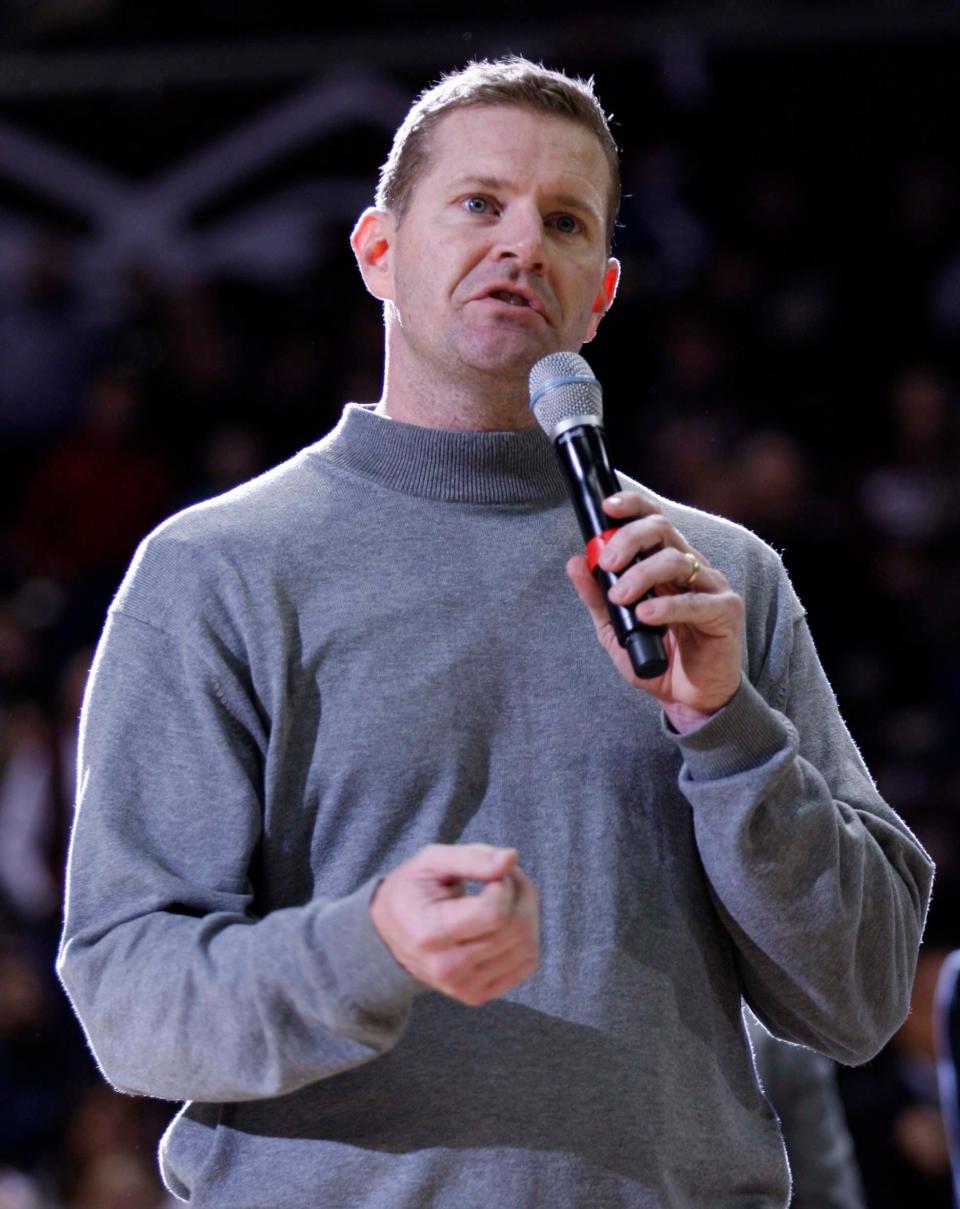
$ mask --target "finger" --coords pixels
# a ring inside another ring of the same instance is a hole
[[[453,898],[437,901],[432,907],[446,943],[458,943],[494,936],[508,925],[513,917],[514,902],[516,891],[512,883],[502,882],[490,882],[479,893],[458,898]]]
[[[535,972],[539,966],[539,952],[535,950],[522,951],[518,950],[483,972],[484,976],[476,985],[476,992],[481,997],[480,1002],[487,1002],[514,988]]]
[[[450,961],[441,959],[436,965],[436,974],[428,984],[468,1006],[479,1006],[517,985],[537,969],[539,962],[539,952],[535,947],[519,948],[480,969],[458,961],[451,967]]]
[[[639,600],[651,589],[674,592],[683,591],[685,583],[689,582],[693,560],[696,556],[673,547],[660,550],[621,572],[616,584],[609,590],[609,599],[615,603],[627,605]],[[729,586],[724,574],[699,564],[698,558],[693,590],[700,592],[721,592]]]
[[[501,951],[484,959],[477,960],[472,969],[472,981],[478,985],[487,985],[503,976],[503,974],[532,959],[536,959],[539,947],[534,937],[526,935]]]
[[[517,923],[511,923],[503,929],[490,935],[455,943],[447,941],[443,944],[430,946],[425,951],[425,964],[431,975],[431,984],[443,983],[446,988],[454,985],[465,986],[473,980],[475,970],[500,959],[502,955],[517,948],[520,943],[528,938],[529,930]]]
[[[586,559],[581,555],[575,555],[567,561],[566,572],[581,600],[587,608],[596,627],[609,624],[609,617],[602,592],[596,580],[590,571]]]
[[[513,916],[527,919],[532,919],[538,933],[539,930],[539,894],[535,885],[518,866],[511,872],[510,877],[516,886],[516,895],[512,910]]]
[[[517,849],[496,847],[483,843],[471,843],[454,845],[430,844],[409,861],[410,869],[418,874],[427,874],[443,882],[454,882],[462,880],[485,881],[502,880],[515,865],[518,858]]]
[[[435,985],[445,993],[474,1006],[485,1002],[501,990],[514,985],[537,967],[539,960],[539,946],[535,943],[525,940],[514,944],[486,960],[467,959],[462,952],[440,956],[435,963]]]
[[[587,608],[598,642],[625,675],[630,662],[620,645],[615,632],[600,588],[590,571],[583,556],[573,556],[566,565],[567,573],[581,600]]]
[[[607,497],[603,502],[603,508],[608,515],[619,518],[627,517],[644,516],[660,513],[661,509],[655,502],[635,490],[624,490]]]
[[[516,911],[520,892],[520,887],[516,877],[516,866],[499,884],[501,888],[501,908],[508,916],[512,916]]]
[[[599,565],[605,570],[616,572],[627,567],[639,555],[647,556],[661,549],[670,548],[692,552],[692,548],[686,540],[662,514],[654,513],[626,523],[610,535],[605,542],[598,558]]]
[[[513,900],[509,906],[505,898],[503,904],[504,918],[502,927],[481,936],[459,940],[453,947],[470,969],[488,965],[494,960],[524,944],[537,948],[539,944],[539,900],[536,888],[525,876],[521,875],[522,886],[515,881],[511,893]],[[510,875],[512,881],[517,877],[515,873]]]
[[[638,618],[646,624],[671,626],[688,625],[706,635],[720,636],[738,632],[742,629],[744,614],[743,600],[730,589],[720,593],[682,592],[675,594],[656,595],[638,604],[635,611]]]
[[[520,909],[522,905],[531,899],[535,902],[538,898],[538,892],[535,885],[518,864],[511,872],[510,876],[516,887],[517,892],[516,909]]]

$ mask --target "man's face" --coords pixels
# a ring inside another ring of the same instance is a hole
[[[618,266],[605,255],[609,168],[597,138],[572,121],[508,106],[474,106],[452,111],[431,131],[426,169],[414,186],[407,210],[399,223],[386,215],[382,256],[375,282],[365,270],[368,287],[393,305],[388,312],[391,373],[460,382],[480,377],[496,381],[523,379],[536,359],[559,349],[576,350],[592,336],[616,289]]]

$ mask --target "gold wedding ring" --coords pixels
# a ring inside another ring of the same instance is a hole
[[[690,552],[685,552],[684,557],[689,560],[691,569],[689,575],[681,582],[677,585],[680,590],[691,589],[701,569],[701,564],[694,554]]]

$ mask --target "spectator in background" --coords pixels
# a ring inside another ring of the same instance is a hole
[[[72,419],[78,407],[82,385],[93,351],[95,338],[86,307],[71,287],[69,251],[63,240],[45,232],[36,236],[31,256],[17,277],[0,291],[0,434],[4,443],[43,439]]]
[[[100,1083],[84,1088],[65,1132],[63,1186],[67,1209],[154,1209],[179,1203],[165,1195],[155,1175],[154,1155],[161,1128],[170,1115],[170,1107],[154,1100],[136,1099],[118,1094]]]
[[[952,1168],[955,1204],[960,1209],[960,948],[950,954],[944,962],[938,983],[935,1001],[935,1041],[937,1049],[940,1103],[943,1116]]]
[[[744,1010],[761,1085],[779,1119],[792,1177],[791,1209],[864,1209],[865,1204],[860,1176],[837,1087],[834,1063],[811,1050],[780,1041],[772,1036],[749,1011]]]
[[[30,1177],[12,1168],[0,1168],[0,1209],[52,1209],[50,1201],[46,1198],[37,1182]]]
[[[57,1152],[80,1079],[89,1072],[89,1063],[84,1065],[71,1043],[74,1030],[65,1027],[65,1009],[60,999],[51,993],[48,958],[23,940],[4,932],[0,937],[0,1103],[6,1107],[0,1122],[0,1168],[9,1167],[33,1176],[48,1187],[54,1175],[49,1159]]]
[[[960,523],[960,490],[956,476],[957,455],[960,450],[960,426],[947,382],[941,374],[927,365],[914,365],[901,374],[894,383],[887,413],[887,440],[882,462],[865,472],[859,498],[866,519],[881,540],[916,547],[939,541],[949,528],[955,531]]]
[[[253,428],[234,425],[218,428],[211,434],[204,447],[199,482],[184,502],[184,506],[217,495],[255,476],[266,468],[266,459],[262,439]]]
[[[851,1131],[870,1209],[950,1209],[952,1202],[948,1143],[940,1110],[934,1037],[934,1001],[938,978],[949,951],[957,945],[957,890],[939,882],[920,953],[909,1014],[889,1045],[873,1061],[859,1068],[840,1068],[839,1075]]]
[[[24,702],[12,709],[7,719],[3,757],[0,761],[0,900],[27,929],[56,929],[63,895],[63,875],[75,786],[77,722],[92,651],[84,649],[74,654],[64,669],[52,718],[35,702]]]
[[[140,379],[117,366],[107,366],[89,382],[78,430],[41,459],[26,484],[13,546],[27,575],[48,576],[66,583],[106,581],[111,591],[138,541],[173,504],[173,485],[165,461],[139,441],[137,428],[142,404]]]

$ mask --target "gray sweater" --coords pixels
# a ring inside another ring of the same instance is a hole
[[[664,501],[668,516],[746,598],[745,680],[732,703],[691,736],[672,734],[651,697],[620,680],[562,570],[581,542],[550,447],[540,432],[460,433],[414,428],[351,405],[334,433],[255,481],[170,519],[143,543],[110,611],[84,707],[61,975],[106,1077],[120,1089],[188,1102],[161,1144],[161,1168],[172,1191],[204,1209],[427,1209],[784,1206],[789,1182],[777,1125],[756,1084],[741,1015],[742,996],[772,1031],[851,1063],[872,1056],[904,1017],[932,871],[922,849],[878,795],[841,720],[780,559],[752,534],[728,522]],[[394,960],[371,925],[367,903],[378,878],[431,841],[511,844],[542,894],[542,968],[504,998],[475,1010],[419,986]]]

